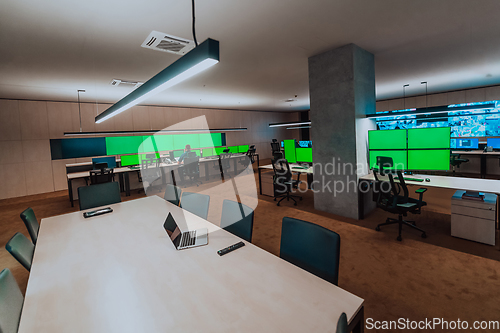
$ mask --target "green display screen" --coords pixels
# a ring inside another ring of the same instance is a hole
[[[299,162],[305,162],[312,163],[312,148],[296,148],[296,161]]]
[[[124,136],[122,137],[106,137],[106,149],[107,155],[136,154],[140,151],[140,147],[143,142],[143,136]]]
[[[230,153],[238,153],[238,146],[229,146],[231,147],[227,147],[230,151]]]
[[[140,164],[139,155],[135,154],[136,155],[124,155],[120,157],[121,159],[121,166],[131,166],[138,165]]]
[[[449,170],[450,162],[450,149],[444,149],[442,150],[408,150],[408,170]]]
[[[214,155],[214,148],[205,148],[203,149],[202,150],[202,156],[205,157],[209,157]]]
[[[369,152],[370,169],[376,168],[377,156],[390,157],[393,159],[393,168],[386,168],[384,169],[401,170],[406,170],[408,165],[407,160],[407,150],[385,150],[387,151],[379,150],[373,150]]]
[[[180,157],[184,152],[184,150],[177,150],[173,151],[173,155],[175,159],[175,157]]]
[[[296,161],[296,153],[295,140],[284,140],[284,145],[285,159],[290,163],[295,163]]]
[[[218,155],[222,154],[224,152],[222,151],[226,149],[226,147],[216,147],[214,148],[215,150],[215,154]]]
[[[369,143],[369,150],[376,149],[388,150],[391,149],[407,149],[406,142],[406,132],[405,128],[400,130],[372,130],[368,131]]]
[[[440,128],[426,128],[408,129],[408,149],[424,149],[441,148],[445,149],[450,147],[451,127],[442,127]]]
[[[242,146],[238,146],[238,152],[241,153],[246,153],[249,149],[249,145],[240,145]]]

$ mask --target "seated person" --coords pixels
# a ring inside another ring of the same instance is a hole
[[[191,152],[191,148],[189,144],[188,144],[185,146],[184,153],[179,157],[178,164],[182,164],[183,160],[188,156],[189,152]]]

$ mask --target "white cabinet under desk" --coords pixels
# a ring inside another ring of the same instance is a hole
[[[497,212],[496,208],[497,202],[497,194],[484,193],[484,200],[479,200],[463,199],[462,196],[465,192],[459,190],[453,195],[451,205],[451,235],[457,237],[491,245],[495,245],[496,225]]]

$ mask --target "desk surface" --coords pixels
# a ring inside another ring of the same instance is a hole
[[[490,152],[485,152],[482,150],[477,150],[465,151],[461,150],[463,151],[453,151],[451,152],[455,154],[466,155],[489,155],[496,156],[500,155],[500,152],[496,151]]]
[[[273,332],[325,332],[334,330],[339,315],[345,311],[350,321],[364,304],[362,299],[299,268],[249,243],[234,252],[221,257],[216,254],[218,250],[241,240],[209,222],[179,208],[158,197],[154,196],[112,205],[114,212],[85,220],[80,212],[42,219],[24,304],[19,332],[65,332]],[[163,229],[164,219],[170,210],[183,230],[204,227],[209,229],[209,245],[177,251]]]
[[[413,178],[420,178],[425,179],[421,182],[405,180],[405,183],[411,185],[416,185],[424,187],[437,187],[461,190],[467,190],[491,193],[500,193],[500,180],[494,180],[475,178],[456,177],[429,175],[420,175],[417,174],[413,175],[407,175],[404,177]],[[373,173],[360,177],[359,180],[363,180],[374,181]],[[427,177],[431,181],[429,182],[425,181]],[[379,177],[382,179],[389,179],[386,177]]]
[[[305,169],[301,168],[296,168],[298,167],[302,167],[298,164],[290,164],[291,170],[293,172],[308,173],[312,174],[313,172],[313,167],[311,166]],[[260,169],[268,169],[273,170],[272,164],[268,164],[268,165],[259,166]]]

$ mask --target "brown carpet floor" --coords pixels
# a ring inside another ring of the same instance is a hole
[[[428,238],[422,239],[415,230],[403,230],[403,242],[396,241],[397,226],[388,226],[378,232],[373,229],[390,215],[377,209],[360,222],[314,210],[313,193],[309,191],[303,194],[303,200],[295,207],[292,202],[284,202],[278,208],[272,198],[258,195],[258,205],[255,211],[254,233],[252,243],[275,255],[279,255],[281,220],[286,216],[307,220],[335,231],[341,235],[341,256],[339,286],[365,299],[365,317],[380,321],[406,318],[416,321],[435,318],[442,318],[449,321],[468,320],[470,325],[474,321],[500,320],[500,253],[498,245],[494,247],[456,238],[450,237],[450,200],[453,190],[429,189],[425,199],[429,204],[423,213],[415,219],[418,225],[427,231]],[[0,201],[0,268],[10,267],[24,293],[30,274],[3,248],[14,232],[21,232],[29,237],[19,215],[26,207],[32,207],[39,221],[43,218],[77,211],[78,207],[71,208],[66,191],[57,192]],[[209,220],[219,225],[222,200],[214,196],[210,203]],[[134,191],[130,197],[121,197],[125,201],[141,197],[145,194]],[[186,190],[201,191],[212,185],[206,183]],[[399,332],[399,330],[370,330],[370,332]],[[437,329],[440,333],[450,331]],[[162,191],[156,194],[162,196]]]

